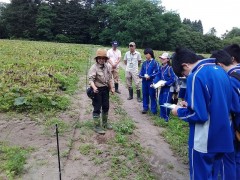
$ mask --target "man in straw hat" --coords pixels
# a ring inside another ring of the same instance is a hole
[[[108,58],[107,55],[107,51],[104,49],[98,49],[96,52],[96,58],[95,56],[96,63],[92,65],[88,73],[89,81],[90,86],[93,88],[94,94],[94,98],[92,99],[93,111],[93,117],[95,125],[94,131],[100,134],[105,134],[105,129],[112,129],[112,127],[108,122],[109,100],[109,92],[110,90],[113,94],[114,93],[114,89],[112,83],[112,78],[111,69],[109,65],[107,63]],[[100,118],[100,114],[102,110],[102,119]]]

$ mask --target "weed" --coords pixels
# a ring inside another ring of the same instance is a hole
[[[92,160],[93,160],[95,165],[99,165],[103,163],[105,161],[101,158],[94,157]]]
[[[123,120],[119,121],[113,125],[114,130],[119,133],[124,134],[132,134],[134,129],[135,129],[135,125],[133,121],[129,118],[125,117]]]
[[[117,133],[115,138],[117,143],[119,143],[123,145],[126,144],[127,140],[127,137],[126,136],[119,133]]]
[[[30,150],[15,146],[9,146],[5,143],[0,142],[0,172],[5,172],[7,176],[9,179],[13,179],[16,175],[20,175],[23,171],[24,165],[26,163],[26,159],[28,154],[30,151]]]
[[[92,149],[94,149],[94,145],[90,144],[84,144],[80,146],[79,149],[80,153],[84,155],[89,155]]]
[[[59,118],[51,118],[53,119],[46,120],[45,125],[45,131],[47,132],[51,130],[54,132],[55,132],[55,126],[57,123],[58,127],[59,134],[61,134],[61,135],[68,130],[69,130],[70,126],[63,121],[58,119]]]

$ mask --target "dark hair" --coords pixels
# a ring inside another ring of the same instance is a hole
[[[105,64],[108,60],[108,59],[106,56],[105,60]],[[95,59],[98,64],[98,57],[95,58]]]
[[[197,56],[199,61],[200,60],[204,59],[206,58],[202,55],[198,54]]]
[[[225,51],[223,50],[217,50],[212,52],[211,58],[216,58],[215,64],[216,62],[216,64],[221,63],[225,65],[226,66],[228,66],[232,64],[231,56]]]
[[[224,49],[229,55],[230,53],[230,56],[234,57],[234,58],[238,64],[239,62],[240,64],[240,46],[237,44],[233,44],[228,46],[227,45]]]
[[[152,49],[151,48],[147,48],[144,50],[144,54],[150,54],[153,59],[155,59],[154,53]]]
[[[188,63],[193,64],[198,61],[198,56],[193,52],[188,49],[182,48],[178,48],[174,51],[176,52],[172,55],[172,64],[173,70],[176,75],[180,77],[182,76],[183,69],[182,64],[184,63]]]

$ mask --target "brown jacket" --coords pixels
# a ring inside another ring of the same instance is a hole
[[[94,82],[95,86],[98,87],[109,86],[109,83],[112,83],[112,74],[110,69],[112,68],[110,67],[106,62],[102,68],[98,63],[96,63],[92,65],[88,73],[89,83]]]

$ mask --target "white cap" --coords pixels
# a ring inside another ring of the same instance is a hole
[[[159,55],[160,58],[165,59],[169,59],[169,53],[165,52],[160,56]]]

